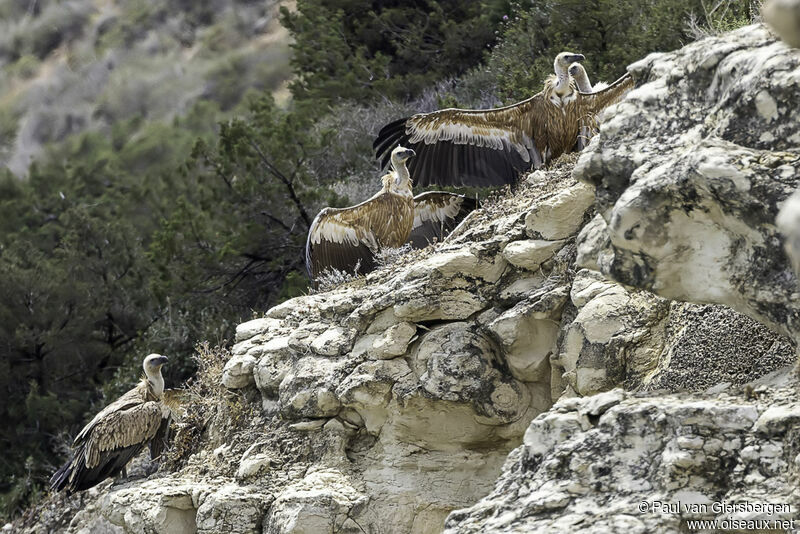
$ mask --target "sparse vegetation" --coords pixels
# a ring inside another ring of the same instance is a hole
[[[140,372],[142,355],[155,351],[170,355],[165,380],[172,387],[192,376],[184,425],[165,469],[184,464],[205,430],[210,402],[216,402],[224,349],[195,348],[198,340],[225,347],[237,323],[278,302],[309,290],[302,253],[309,223],[321,205],[348,205],[375,193],[378,169],[370,148],[375,132],[390,119],[449,105],[484,107],[531,96],[551,71],[553,56],[565,48],[585,53],[591,77],[610,80],[649,51],[673,49],[693,36],[686,26],[692,14],[717,32],[741,24],[754,4],[730,0],[726,9],[698,1],[656,0],[648,3],[562,0],[531,3],[434,1],[373,3],[370,10],[351,0],[298,0],[296,12],[283,11],[282,20],[296,40],[290,73],[287,39],[275,37],[274,4],[236,0],[209,3],[180,0],[25,2],[0,2],[0,157],[10,170],[0,170],[0,387],[8,400],[0,411],[9,431],[0,436],[0,514],[11,517],[42,494],[47,479],[64,455],[64,434],[73,435],[105,401],[129,388]],[[292,77],[292,102],[277,101],[272,95]],[[407,261],[418,252],[387,256],[386,263]],[[227,416],[248,416],[232,398]]]

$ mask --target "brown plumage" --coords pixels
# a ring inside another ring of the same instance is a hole
[[[475,208],[475,201],[460,195],[442,192],[428,192],[414,197],[406,162],[415,152],[400,146],[393,150],[391,156],[392,170],[381,178],[383,187],[376,195],[357,205],[346,208],[325,208],[317,215],[310,228],[306,248],[306,263],[310,278],[315,282],[322,272],[333,269],[351,274],[369,272],[375,268],[375,255],[383,248],[398,248],[410,242],[416,248],[422,247],[435,240],[440,240],[470,211]]]
[[[619,100],[633,85],[633,79],[627,73],[607,88],[595,93],[581,93],[567,72],[569,64],[584,57],[578,54],[561,53],[553,64],[557,74],[546,81],[543,90],[527,100],[501,108],[481,110],[447,109],[401,119],[384,126],[373,144],[377,157],[386,165],[389,151],[398,144],[412,147],[418,155],[408,166],[416,184],[424,186],[432,184],[466,186],[490,186],[514,183],[520,174],[532,168],[538,168],[573,148],[581,127],[607,106]]]
[[[73,444],[74,451],[73,458],[58,470],[50,479],[50,489],[56,491],[66,489],[68,493],[88,489],[106,479],[124,471],[126,464],[150,442],[153,459],[163,450],[164,443],[163,438],[167,435],[173,411],[163,402],[164,384],[160,369],[167,360],[164,356],[152,354],[145,358],[143,365],[145,375],[140,383],[117,400],[100,411],[77,435]],[[151,443],[156,436],[162,436],[157,444]]]
[[[585,69],[581,64],[576,62],[570,65],[568,72],[575,81],[578,90],[582,93],[594,93],[602,90],[608,87],[608,84],[604,82],[599,82],[593,85],[591,82]],[[579,151],[586,147],[591,139],[597,131],[597,124],[594,116],[587,116],[582,120],[577,141],[574,150]],[[620,97],[624,96],[624,92]]]

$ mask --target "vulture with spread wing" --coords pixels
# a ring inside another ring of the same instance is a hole
[[[364,274],[375,269],[375,255],[383,248],[398,248],[410,242],[413,247],[420,248],[444,237],[471,211],[476,207],[476,201],[465,196],[443,192],[427,192],[414,197],[412,191],[412,184],[406,161],[416,154],[412,150],[399,146],[391,152],[391,171],[381,178],[383,187],[376,195],[357,205],[345,208],[325,208],[317,216],[310,227],[306,247],[306,265],[311,279],[315,282],[322,273],[333,269],[350,274]]]
[[[558,55],[554,63],[556,74],[545,82],[543,90],[527,100],[506,107],[484,110],[447,109],[400,119],[384,126],[373,143],[377,157],[385,167],[392,149],[399,144],[413,148],[418,156],[408,165],[416,185],[494,186],[514,183],[522,172],[544,165],[575,146],[581,126],[609,105],[618,101],[633,87],[633,80],[627,73],[603,91],[588,93],[579,91],[568,71],[569,64],[584,59],[583,55],[564,52]]]
[[[606,89],[609,85],[605,82],[598,82],[593,85],[590,80],[584,66],[576,62],[569,66],[569,74],[575,81],[578,90],[582,93],[595,93]],[[591,139],[597,131],[597,126],[596,121],[593,116],[587,116],[582,122],[580,128],[575,150],[579,151],[586,147]]]
[[[91,488],[106,479],[122,472],[124,477],[126,464],[149,444],[152,459],[158,457],[164,449],[173,413],[169,406],[163,402],[164,392],[164,381],[160,369],[168,359],[164,355],[152,354],[144,359],[143,366],[145,375],[137,386],[98,413],[79,433],[73,443],[74,451],[73,458],[59,469],[50,479],[50,489],[56,491],[65,489],[70,493]]]

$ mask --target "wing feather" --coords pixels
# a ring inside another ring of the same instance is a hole
[[[464,217],[478,206],[476,200],[465,196],[444,192],[427,192],[414,197],[414,219],[410,239],[413,248],[422,248],[427,246],[435,240],[440,241],[454,229]]]
[[[162,417],[161,403],[154,401],[148,401],[125,409],[112,412],[96,424],[85,443],[84,454],[84,462],[87,468],[91,469],[100,464],[103,453],[139,445],[143,446],[155,436],[161,423]]]
[[[373,231],[373,222],[387,193],[380,193],[370,199],[355,206],[346,208],[324,208],[314,220],[309,231],[306,248],[306,262],[310,277],[314,281],[324,271],[332,269],[350,273],[356,272],[356,266],[361,273],[374,269],[374,256],[378,248],[378,237]]]
[[[433,184],[462,186],[467,185],[502,185],[515,182],[520,172],[527,170],[533,165],[539,166],[542,160],[530,130],[531,121],[520,120],[532,112],[537,102],[542,98],[540,93],[529,99],[507,107],[484,110],[447,109],[397,120],[384,126],[373,144],[377,156],[384,167],[388,162],[390,152],[398,143],[413,148],[417,154],[408,165],[415,185],[427,186]]]
[[[629,91],[633,89],[635,82],[632,76],[627,72],[610,85],[598,91],[590,93],[580,93],[581,101],[583,107],[589,110],[589,112],[597,114],[607,107],[622,100]]]

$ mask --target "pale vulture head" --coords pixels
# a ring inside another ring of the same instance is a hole
[[[581,64],[576,62],[569,66],[569,73],[575,80],[579,90],[582,92],[587,93],[592,92],[592,86],[588,79],[588,76],[584,68]]]
[[[554,63],[554,68],[556,72],[566,72],[570,65],[575,62],[579,62],[584,60],[585,56],[581,54],[577,54],[570,52],[562,52],[556,56]]]
[[[398,164],[404,162],[412,157],[416,155],[415,151],[401,146],[397,146],[392,152],[392,160]]]
[[[160,375],[161,367],[168,361],[168,357],[158,354],[150,354],[144,359],[143,366],[144,371],[148,378],[154,378]]]

